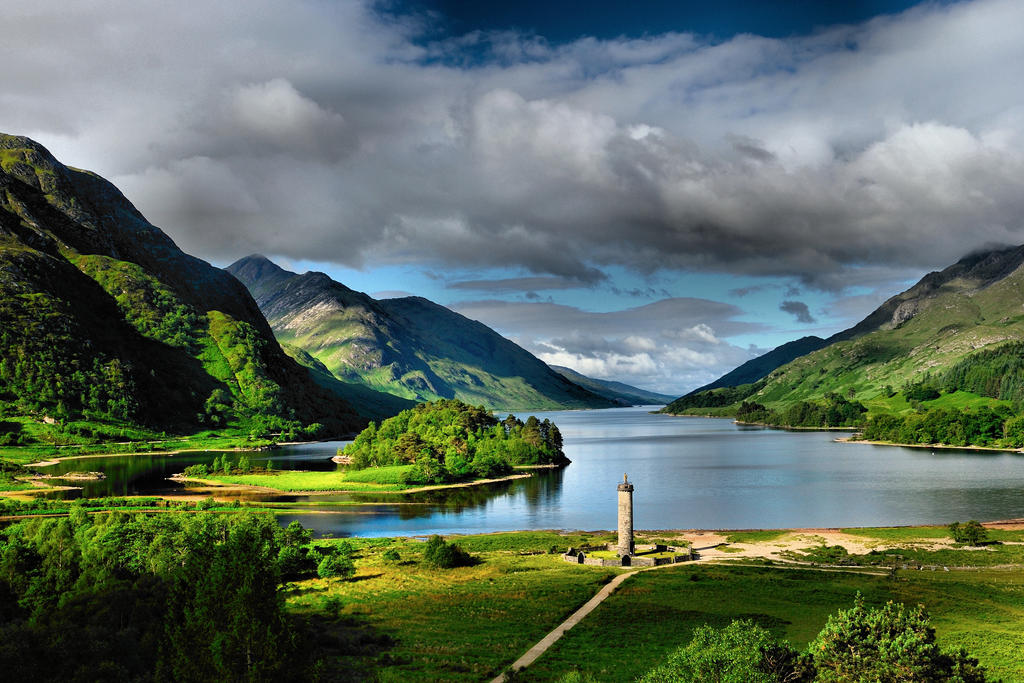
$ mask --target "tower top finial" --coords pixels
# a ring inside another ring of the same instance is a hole
[[[624,473],[623,483],[628,483],[628,479],[627,474]]]

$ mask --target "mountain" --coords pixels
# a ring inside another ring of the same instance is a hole
[[[663,405],[671,401],[675,397],[648,391],[618,381],[603,380],[589,377],[563,366],[549,365],[551,369],[573,382],[590,390],[621,405]]]
[[[742,364],[713,382],[694,390],[689,394],[694,394],[721,387],[732,387],[755,382],[765,377],[777,368],[799,357],[823,347],[830,342],[816,336],[807,336],[796,340],[785,343],[766,353]]]
[[[615,403],[569,381],[523,349],[482,324],[421,297],[377,300],[347,287],[316,271],[299,275],[285,270],[256,254],[242,259],[226,268],[249,288],[281,343],[302,349],[342,380],[418,401],[452,398],[497,409],[513,410],[610,407]]]
[[[342,434],[359,428],[367,421],[342,397],[344,386],[327,389],[282,351],[251,295],[233,276],[181,251],[167,235],[147,221],[114,185],[93,173],[63,165],[39,144],[25,137],[0,135],[0,397],[0,408],[6,416],[52,417],[181,432],[231,425],[264,433],[269,430],[301,430],[318,422],[326,433]]]
[[[736,391],[717,389],[705,393],[704,405],[721,407],[725,398],[733,411],[740,401],[754,402],[776,409],[802,401],[820,401],[828,395],[855,398],[871,412],[907,411],[923,394],[916,387],[924,385],[949,393],[960,392],[958,407],[991,403],[990,399],[1011,399],[1016,375],[1008,376],[1007,364],[1019,355],[1016,342],[1024,340],[1024,246],[975,252],[941,271],[930,273],[909,289],[889,299],[858,324],[829,338],[824,346],[778,367],[757,383],[738,386]],[[685,403],[690,410],[703,400],[691,394]],[[1004,369],[996,373],[997,358]],[[936,406],[952,401],[944,398]]]

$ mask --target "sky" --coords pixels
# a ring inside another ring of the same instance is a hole
[[[489,325],[549,362],[677,396],[780,344],[812,333],[824,337],[858,321],[886,298],[976,249],[1024,242],[1024,4],[1014,0],[943,2],[551,2],[216,0],[187,5],[141,0],[3,0],[4,41],[0,46],[0,131],[31,136],[66,163],[103,174],[185,250],[221,266],[258,252],[297,272],[320,269],[353,288],[379,296],[422,295]]]

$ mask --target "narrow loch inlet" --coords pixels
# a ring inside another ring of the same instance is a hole
[[[971,519],[992,520],[1024,516],[1024,455],[1013,453],[921,449],[834,442],[838,432],[794,432],[737,425],[726,419],[671,417],[649,413],[649,407],[540,413],[560,426],[571,466],[514,482],[411,495],[264,496],[260,499],[301,503],[309,514],[281,515],[283,524],[296,519],[321,534],[371,536],[482,532],[523,529],[614,529],[616,524],[616,485],[626,471],[635,487],[634,524],[637,529],[704,528],[774,528],[932,524]],[[85,483],[90,495],[145,494],[178,490],[163,478],[214,454],[167,457],[137,456],[67,461],[59,469],[104,470],[107,480]],[[276,468],[334,469],[330,459],[339,445],[338,441],[250,454],[254,462],[270,459]]]

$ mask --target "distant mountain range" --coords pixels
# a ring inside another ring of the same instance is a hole
[[[992,353],[1019,355],[1013,344],[1024,339],[1024,246],[989,250],[971,254],[943,270],[929,273],[911,288],[891,298],[856,325],[825,340],[809,337],[794,341],[740,367],[712,383],[666,406],[666,412],[689,410],[698,405],[723,406],[714,399],[726,397],[723,387],[750,387],[746,390],[727,394],[733,408],[742,400],[777,408],[799,401],[818,401],[832,392],[859,400],[870,410],[910,410],[909,404],[898,392],[904,386],[927,383],[945,391],[969,391],[978,395],[979,404],[993,398],[1009,398],[1010,379],[990,370]],[[969,379],[985,372],[985,382]],[[984,364],[976,359],[989,358]]]
[[[284,270],[261,255],[254,255],[239,260],[227,269],[247,286],[285,348],[298,348],[340,379],[416,401],[452,398],[503,410],[581,408],[600,408],[634,402],[625,395],[629,394],[646,404],[652,395],[628,386],[616,387],[586,378],[587,384],[563,376],[526,351],[488,327],[421,297],[409,297],[378,300],[349,288],[320,272],[298,274]]]
[[[673,396],[647,391],[621,382],[591,378],[567,367],[555,365],[548,365],[551,369],[577,384],[602,395],[622,405],[663,405],[673,400]]]
[[[365,389],[352,392],[342,383],[311,374],[283,352],[249,292],[231,275],[181,251],[161,230],[149,223],[115,186],[95,174],[69,167],[56,160],[44,147],[25,137],[0,134],[0,402],[5,416],[56,416],[62,420],[131,425],[183,432],[235,424],[258,431],[292,429],[315,423],[326,425],[322,433],[343,434],[362,427],[369,418],[391,413],[356,407],[342,398],[347,394],[363,403]]]

